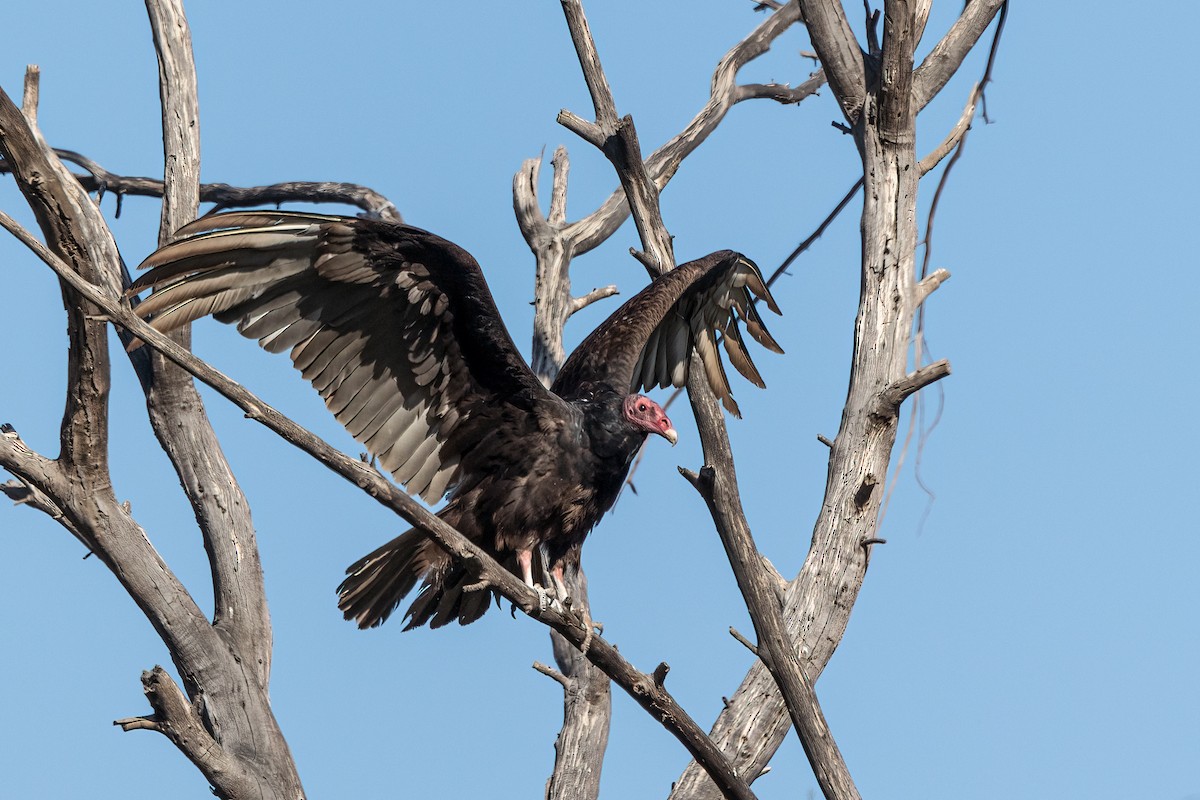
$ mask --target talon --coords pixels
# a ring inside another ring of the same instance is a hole
[[[586,655],[594,638],[594,630],[592,626],[587,626],[583,641],[580,648],[581,654]]]
[[[585,605],[582,610],[581,624],[585,632],[583,642],[581,643],[580,650],[583,655],[587,654],[594,639],[596,634],[597,623],[591,617],[589,608]],[[602,629],[602,625],[598,626]]]

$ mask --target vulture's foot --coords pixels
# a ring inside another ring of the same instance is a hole
[[[588,606],[586,604],[582,607],[581,620],[585,633],[580,648],[582,654],[586,655],[595,636],[603,633],[603,623],[592,619]]]
[[[595,634],[595,630],[589,615],[585,607],[584,616],[584,631],[585,629],[584,639],[580,647],[581,654],[586,656],[589,650]]]
[[[539,614],[554,606],[557,601],[552,592],[539,584],[535,583],[530,587],[534,590],[538,598],[538,606],[537,611]]]
[[[575,624],[579,626],[584,632],[584,639],[580,646],[581,653],[586,655],[596,634],[603,632],[603,624],[592,619],[588,605],[584,604],[578,609],[572,608],[571,598],[567,597],[565,604],[565,610]]]

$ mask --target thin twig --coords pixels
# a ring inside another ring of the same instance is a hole
[[[200,184],[200,202],[215,204],[209,213],[231,208],[301,202],[312,203],[339,203],[358,207],[371,216],[394,222],[403,221],[395,205],[383,195],[363,185],[343,182],[315,182],[293,181],[253,187],[237,187],[222,183]],[[119,199],[124,196],[163,197],[163,181],[155,178],[127,176],[111,172],[85,156],[70,150],[54,148],[56,155],[87,170],[87,174],[75,174],[75,178],[86,192],[96,192],[101,196],[108,191],[114,193]],[[10,165],[0,158],[0,174],[10,171]]]
[[[532,664],[533,669],[551,678],[562,685],[564,689],[570,689],[570,684],[567,678],[559,671],[540,662],[536,661]]]
[[[731,626],[728,630],[732,637],[735,639],[750,651],[755,657],[759,657],[759,648],[755,645],[735,628]]]
[[[993,35],[983,75],[970,92],[966,106],[958,121],[936,150],[921,160],[919,167],[921,176],[927,174],[953,149],[953,154],[939,178],[927,217],[923,240],[924,246],[917,297],[918,307],[913,339],[913,365],[920,367],[927,357],[924,301],[950,274],[942,268],[930,273],[934,225],[936,213],[953,168],[961,157],[977,104],[982,102],[985,122],[987,121],[985,88],[990,82],[1009,6],[1005,1],[1000,9],[996,29]],[[880,510],[880,520],[885,517],[904,465],[910,445],[915,435],[917,441],[917,451],[914,463],[914,476],[919,487],[929,499],[922,514],[921,526],[929,515],[936,495],[925,482],[921,474],[922,457],[925,445],[940,420],[944,403],[944,394],[938,390],[938,409],[929,428],[924,426],[924,404],[919,393],[914,397],[904,441],[899,451]]]
[[[864,182],[860,177],[833,209],[809,236],[802,241],[771,275],[767,282],[768,287],[772,287],[777,279],[785,273],[789,266],[819,238],[845,208],[862,187]]]

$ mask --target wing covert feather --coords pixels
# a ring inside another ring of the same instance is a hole
[[[516,350],[476,261],[457,245],[418,228],[356,218],[284,212],[249,211],[212,215],[181,228],[175,240],[150,256],[141,266],[153,268],[132,285],[130,293],[156,289],[136,310],[157,329],[170,330],[207,314],[237,325],[240,332],[273,352],[288,350],[296,367],[311,381],[336,417],[407,489],[433,503],[458,481],[462,457],[475,443],[460,431],[510,422],[513,415],[557,413],[563,402],[545,390]]]
[[[678,387],[686,383],[692,349],[699,354],[710,386],[730,413],[740,416],[720,355],[720,344],[724,348],[731,364],[754,385],[766,386],[744,345],[739,325],[744,324],[754,340],[773,352],[783,353],[758,314],[754,306],[755,297],[762,299],[775,314],[780,312],[757,266],[745,256],[732,251],[720,251],[682,265],[660,277],[620,307],[576,348],[554,382],[551,390],[567,398],[587,381],[604,381],[632,392],[671,385]]]

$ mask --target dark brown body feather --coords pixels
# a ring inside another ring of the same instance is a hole
[[[352,218],[277,212],[242,212],[204,218],[180,231],[181,239],[152,255],[143,266],[155,267],[130,289],[157,289],[138,309],[163,331],[210,313],[275,352],[286,351],[337,418],[409,491],[432,503],[450,493],[440,517],[515,572],[518,551],[543,551],[547,570],[577,556],[584,538],[615,501],[631,461],[648,434],[622,414],[622,402],[639,388],[683,384],[692,347],[700,353],[710,385],[731,411],[737,413],[717,349],[717,332],[734,366],[756,384],[763,384],[740,340],[739,321],[767,348],[780,350],[755,313],[748,288],[774,305],[753,262],[727,250],[681,266],[637,294],[586,339],[564,366],[550,391],[541,385],[520,356],[502,322],[477,263],[458,246],[420,229]],[[408,627],[474,621],[489,608],[491,591],[463,591],[475,581],[420,532],[408,531],[352,565],[339,589],[339,607],[362,627],[381,624],[419,581],[422,587],[408,611]]]

